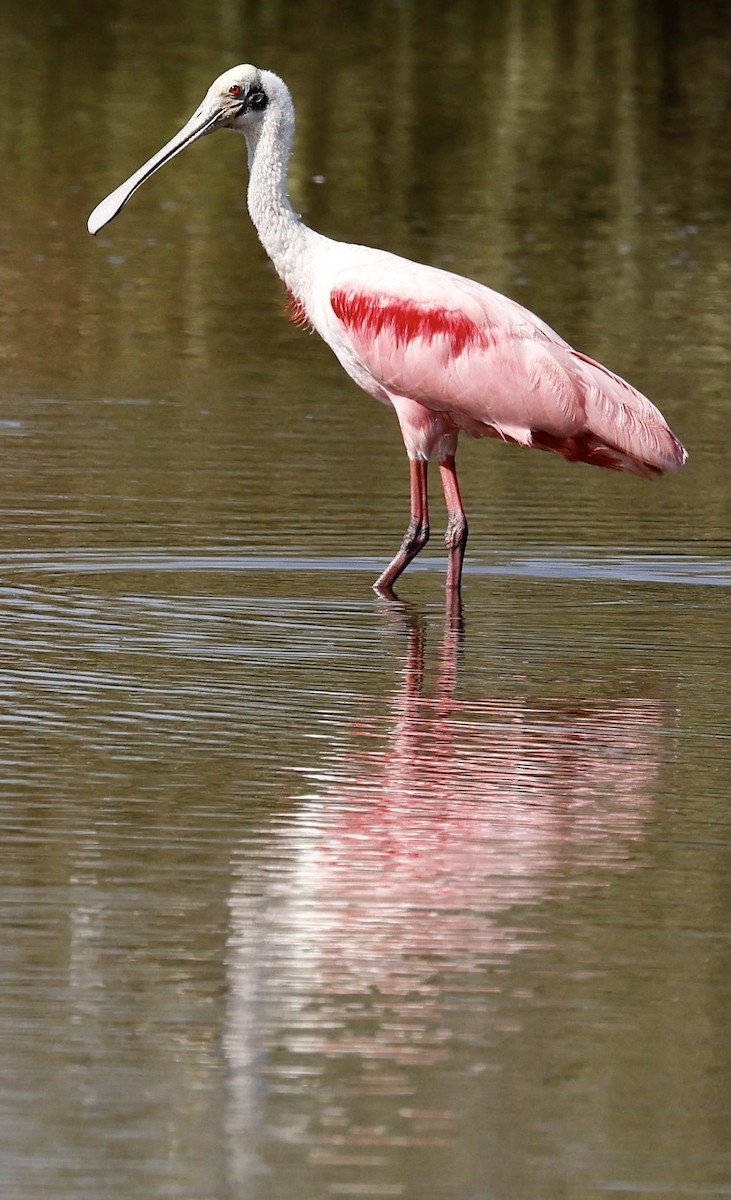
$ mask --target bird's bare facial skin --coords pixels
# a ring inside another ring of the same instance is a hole
[[[267,106],[268,98],[258,84],[232,82],[221,93],[221,107],[227,112],[230,120],[248,113],[263,111]]]
[[[250,114],[262,111],[267,106],[268,100],[263,88],[261,72],[252,64],[241,64],[226,71],[215,80],[209,91],[209,96],[217,100],[221,110],[225,115],[221,124],[233,124],[240,118],[245,118]]]

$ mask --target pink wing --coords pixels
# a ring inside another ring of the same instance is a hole
[[[412,399],[431,411],[446,413],[455,425],[475,436],[493,436],[559,453],[567,458],[650,475],[681,466],[688,456],[656,407],[637,390],[599,364],[572,349],[550,327],[514,301],[462,277],[385,254],[385,269],[353,272],[354,276],[372,276],[371,287],[341,276],[330,291],[330,304],[342,334],[368,375],[390,395]]]

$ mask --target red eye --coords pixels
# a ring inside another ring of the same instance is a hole
[[[237,84],[234,84],[229,87],[228,92],[231,96],[236,96],[240,95],[242,90],[241,86]]]

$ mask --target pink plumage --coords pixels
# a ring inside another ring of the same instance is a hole
[[[349,291],[339,287],[332,292],[330,300],[334,312],[346,328],[368,342],[384,335],[395,346],[404,346],[419,340],[428,352],[437,340],[444,339],[451,355],[457,357],[470,346],[483,348],[487,343],[485,331],[463,312],[435,306],[427,306],[412,300],[354,290]]]
[[[549,327],[520,305],[481,285],[443,271],[422,267],[409,281],[419,283],[420,299],[405,299],[402,295],[365,290],[361,268],[359,286],[333,288],[329,298],[332,310],[340,325],[339,337],[392,403],[402,396],[418,403],[430,414],[448,419],[455,428],[477,437],[489,436],[557,453],[571,461],[581,461],[649,477],[682,465],[687,455],[656,407],[635,388],[600,364],[574,350]],[[423,448],[414,444],[415,452],[429,458],[427,434]],[[394,266],[402,260],[408,269],[414,265],[391,255]],[[430,428],[429,416],[425,414],[421,428]]]

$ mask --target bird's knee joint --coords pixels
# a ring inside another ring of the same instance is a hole
[[[430,536],[430,529],[428,524],[413,517],[404,536],[402,549],[409,554],[414,555],[424,548],[428,541]]]
[[[449,517],[445,535],[445,544],[449,550],[456,549],[464,546],[467,540],[468,532],[468,525],[465,515],[454,514]]]

